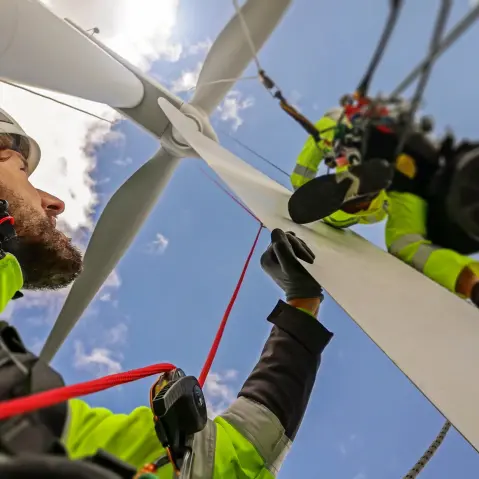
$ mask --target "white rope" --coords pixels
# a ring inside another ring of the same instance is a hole
[[[238,0],[233,0],[233,4],[234,6],[244,34],[246,39],[249,44],[253,58],[256,64],[258,70],[262,69],[258,58],[256,49],[248,26],[245,20],[238,3]]]
[[[198,84],[188,89],[187,92],[194,91],[192,90],[197,90],[208,85],[210,85],[222,83],[233,83],[239,81],[253,80],[257,80],[258,79],[258,75],[253,76],[245,77],[226,79],[222,79],[208,82],[200,84]]]
[[[1,79],[0,82],[4,83],[13,87],[17,88],[35,95],[52,101],[56,103],[67,107],[77,111],[93,117],[99,120],[107,122],[112,124],[115,122],[96,115],[90,112],[81,109],[74,106],[55,99],[51,97],[32,90],[14,83],[8,81],[4,79]]]

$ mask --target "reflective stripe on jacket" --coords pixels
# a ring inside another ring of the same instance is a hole
[[[388,196],[390,200],[388,220],[386,226],[386,243],[388,251],[452,292],[455,292],[457,279],[464,268],[476,262],[475,261],[452,250],[442,248],[433,244],[427,238],[426,224],[427,216],[427,204],[425,200],[415,195],[409,193],[389,192]]]
[[[309,136],[304,145],[297,159],[296,165],[294,170],[290,177],[292,185],[295,190],[312,179],[316,177],[320,164],[324,156],[325,152],[330,151],[334,138],[337,122],[328,117],[324,116],[314,125],[320,132],[324,130],[321,136],[323,140],[318,143],[316,143],[313,137]]]

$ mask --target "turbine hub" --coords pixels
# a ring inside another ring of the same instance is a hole
[[[170,124],[164,133],[161,137],[161,145],[172,154],[181,158],[188,157],[199,157],[195,150],[193,150],[183,137],[179,131]],[[180,111],[192,121],[198,131],[214,141],[219,142],[216,134],[212,127],[207,114],[200,109],[185,103],[180,107]]]

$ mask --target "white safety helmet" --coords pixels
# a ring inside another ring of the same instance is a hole
[[[16,121],[2,109],[0,109],[0,134],[5,133],[11,135],[15,139],[16,144],[14,149],[23,155],[27,161],[28,165],[28,175],[31,175],[36,168],[39,162],[41,154],[39,145],[33,138],[29,137]]]
[[[334,107],[325,112],[323,116],[327,117],[337,122],[340,118],[343,112],[343,108],[339,107]]]

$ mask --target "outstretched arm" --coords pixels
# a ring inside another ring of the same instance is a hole
[[[322,297],[321,287],[299,262],[298,257],[312,264],[314,256],[307,246],[293,234],[275,230],[272,234],[272,243],[262,258],[262,267],[286,293],[287,303],[280,300],[268,318],[273,327],[258,362],[243,386],[236,401],[220,416],[200,433],[201,437],[195,438],[197,447],[203,445],[202,451],[196,450],[196,458],[200,454],[211,459],[209,474],[214,470],[214,477],[228,477],[240,469],[246,477],[275,477],[294,439],[306,409],[320,363],[322,352],[333,335],[315,319]],[[215,447],[204,448],[205,443]]]
[[[289,442],[294,439],[306,409],[320,363],[322,353],[333,335],[310,314],[280,301],[267,320],[274,324],[259,361],[245,383],[239,394],[239,398],[255,402],[264,406],[277,417]]]
[[[189,465],[190,478],[212,479],[222,477],[234,477],[270,479],[276,475],[293,441],[306,409],[320,363],[322,352],[333,335],[315,319],[322,297],[322,289],[301,264],[299,258],[312,264],[314,255],[308,247],[291,233],[274,230],[271,244],[261,259],[263,268],[286,294],[286,302],[279,301],[267,320],[274,325],[258,362],[243,386],[236,400],[227,411],[212,421],[208,421],[206,427],[194,436],[192,461]],[[117,415],[107,410],[88,407],[84,402],[76,400],[69,403],[72,411],[70,425],[66,432],[66,445],[72,457],[84,457],[101,448],[137,467],[162,455],[163,451],[152,426],[152,414],[150,409],[145,407],[138,408],[129,415]]]

